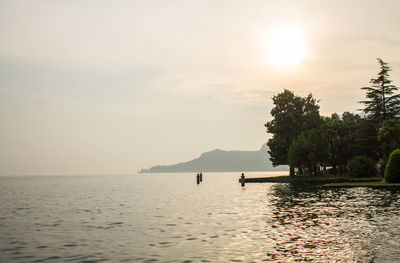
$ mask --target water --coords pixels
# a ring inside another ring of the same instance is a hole
[[[317,187],[293,186],[286,184],[248,184],[243,189],[238,182],[239,173],[225,173],[215,174],[205,173],[201,185],[196,185],[195,174],[163,174],[120,176],[51,176],[19,177],[0,177],[0,262],[175,262],[258,262],[262,261],[279,262],[304,261],[331,262],[396,262],[400,257],[400,192],[362,188],[328,190]]]

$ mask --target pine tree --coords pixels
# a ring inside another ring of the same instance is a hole
[[[363,101],[359,101],[367,106],[363,110],[368,118],[376,121],[380,124],[385,120],[394,118],[399,117],[400,113],[400,94],[395,94],[399,87],[394,86],[389,78],[389,72],[391,71],[391,67],[385,62],[378,58],[377,59],[380,65],[380,71],[378,74],[378,78],[370,80],[371,87],[364,87],[360,89],[366,90],[366,96],[367,100]]]

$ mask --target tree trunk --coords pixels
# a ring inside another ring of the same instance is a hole
[[[383,120],[387,119],[386,118],[386,110],[385,95],[385,79],[383,75],[382,86],[382,98],[383,114]]]
[[[311,168],[312,166],[312,176],[316,176],[317,174],[317,166],[314,164],[312,164]]]
[[[295,175],[294,172],[294,167],[290,166],[290,176],[294,176]]]

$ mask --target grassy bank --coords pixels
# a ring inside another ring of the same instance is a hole
[[[333,175],[325,176],[326,175],[318,176],[293,176],[281,175],[283,176],[269,177],[265,177],[245,178],[245,183],[281,183],[304,184],[309,184],[320,185],[325,188],[343,188],[366,187],[380,189],[400,190],[400,183],[392,184],[394,183],[386,183],[382,177],[372,177],[358,178],[346,176],[337,176]]]

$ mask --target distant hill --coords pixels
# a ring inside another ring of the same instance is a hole
[[[228,172],[265,171],[284,170],[289,169],[285,166],[273,167],[268,155],[266,143],[257,151],[226,151],[217,149],[212,151],[201,154],[201,156],[193,160],[176,164],[170,165],[154,166],[148,169],[142,169],[139,173],[165,173],[188,172]]]

